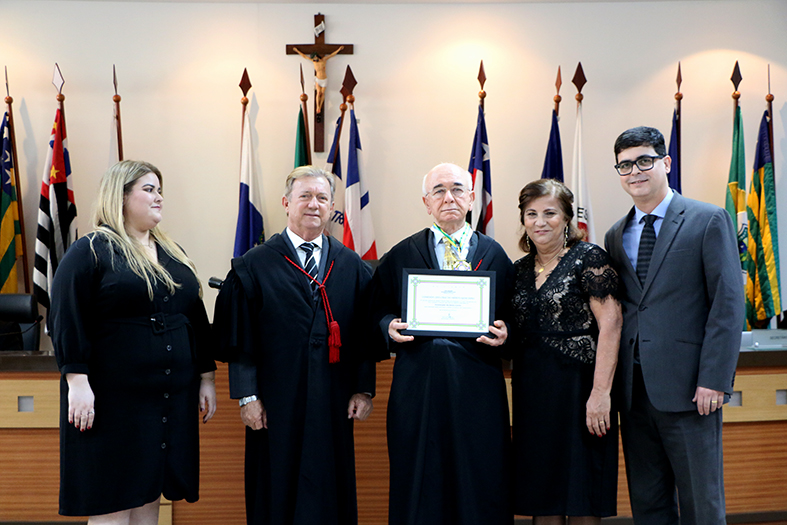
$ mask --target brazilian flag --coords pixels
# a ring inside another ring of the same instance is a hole
[[[746,284],[746,316],[748,328],[754,327],[756,323],[768,320],[782,311],[780,299],[780,273],[778,243],[776,195],[768,123],[768,111],[762,117],[757,143],[752,182],[748,200],[747,211],[749,224],[748,245],[748,274]]]
[[[741,109],[738,105],[735,114],[733,132],[732,153],[726,197],[726,210],[730,215],[737,234],[736,243],[738,247],[742,270],[745,273],[748,269],[748,252],[747,248],[748,230],[748,218],[746,204],[746,178],[745,155],[743,127]]]
[[[17,258],[22,255],[23,241],[21,237],[18,209],[17,194],[14,178],[15,164],[12,153],[12,146],[8,121],[8,114],[5,112],[0,129],[0,136],[2,136],[2,148],[0,162],[0,175],[2,187],[0,194],[0,293],[17,293],[18,289],[17,276]]]

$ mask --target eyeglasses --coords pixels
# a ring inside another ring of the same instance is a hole
[[[635,161],[626,161],[619,163],[614,166],[620,176],[626,176],[632,173],[635,163],[640,171],[647,171],[653,168],[655,160],[664,158],[664,155],[651,156],[647,155],[639,156]]]
[[[464,187],[460,186],[455,186],[450,189],[451,194],[454,199],[459,199],[465,196],[468,192]],[[445,196],[448,190],[443,187],[439,187],[432,190],[429,194],[430,197],[435,199],[442,200]]]

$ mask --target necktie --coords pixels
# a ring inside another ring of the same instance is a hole
[[[655,215],[646,215],[643,217],[644,225],[640,239],[637,261],[637,265],[636,272],[641,284],[645,283],[653,251],[656,241],[656,234],[653,224],[658,217]]]
[[[300,249],[304,251],[306,255],[304,266],[305,271],[314,278],[317,278],[318,271],[316,261],[314,257],[314,249],[316,245],[310,242],[306,242],[300,245]],[[318,286],[316,282],[312,281],[311,280],[310,285],[313,292],[317,290]]]

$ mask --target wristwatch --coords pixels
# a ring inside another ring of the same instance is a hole
[[[239,406],[242,407],[251,402],[254,401],[258,400],[258,397],[255,395],[250,395],[252,396],[247,396],[239,399]]]

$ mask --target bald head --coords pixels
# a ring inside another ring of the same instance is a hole
[[[459,230],[464,226],[467,213],[472,209],[474,198],[471,175],[465,170],[454,164],[444,163],[436,166],[425,176],[422,187],[424,203],[428,214],[433,215],[435,221],[446,233],[451,234]]]
[[[424,196],[431,192],[434,186],[431,182],[430,177],[437,174],[446,173],[452,174],[458,178],[463,179],[462,182],[466,189],[472,190],[472,177],[470,173],[457,165],[450,163],[441,163],[433,168],[424,176],[422,184],[422,192]]]

